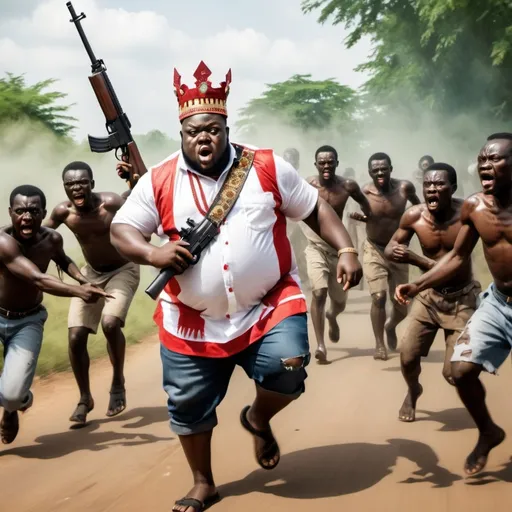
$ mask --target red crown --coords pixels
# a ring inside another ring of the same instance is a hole
[[[223,115],[227,117],[226,101],[229,93],[229,86],[231,82],[231,68],[227,73],[225,81],[220,83],[220,87],[214,88],[209,80],[211,74],[210,70],[202,60],[193,75],[196,79],[196,88],[191,88],[181,83],[181,76],[175,68],[174,71],[174,85],[175,93],[178,99],[179,107],[179,121],[196,114],[210,113]]]

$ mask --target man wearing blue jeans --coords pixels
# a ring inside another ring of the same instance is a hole
[[[35,373],[42,342],[44,325],[48,313],[42,304],[43,292],[66,297],[79,297],[88,302],[93,302],[102,296],[108,296],[105,292],[88,284],[76,266],[64,252],[62,237],[52,229],[40,227],[46,213],[46,200],[42,190],[30,185],[22,185],[11,192],[9,213],[13,224],[0,230],[0,340],[4,347],[4,365],[0,380],[0,405],[4,410],[0,426],[1,441],[5,444],[11,444],[18,434],[19,426],[18,411],[24,412],[32,405],[33,396],[30,390]],[[71,286],[50,275],[45,274],[50,261],[54,261],[59,267],[84,286]]]
[[[219,500],[211,468],[211,436],[217,422],[216,409],[224,397],[234,367],[239,364],[256,384],[256,398],[252,405],[244,408],[240,418],[244,428],[253,435],[257,462],[265,469],[273,469],[279,463],[279,447],[270,427],[270,420],[304,391],[305,367],[309,361],[305,297],[300,288],[296,263],[286,232],[286,219],[304,221],[339,251],[338,276],[340,285],[347,289],[361,281],[361,269],[356,252],[341,221],[333,210],[289,163],[272,152],[231,144],[228,137],[226,102],[231,76],[230,71],[219,88],[212,88],[209,69],[202,62],[195,73],[196,88],[186,87],[176,71],[174,84],[180,111],[182,149],[143,175],[114,219],[111,228],[111,242],[130,261],[160,268],[172,267],[178,273],[167,284],[160,297],[155,316],[159,328],[164,379],[172,430],[178,434],[194,478],[194,486],[184,498],[177,501],[172,510],[179,512],[199,512]],[[192,257],[179,233],[189,219],[200,223],[220,190],[223,198],[237,189],[241,176],[248,176],[233,207],[219,228],[217,236],[202,253],[198,262],[189,268]],[[152,233],[164,233],[170,240],[159,248],[147,242]]]

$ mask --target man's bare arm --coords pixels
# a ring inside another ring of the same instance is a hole
[[[421,202],[416,193],[416,191],[415,187],[412,182],[408,181],[404,181],[403,184],[404,182],[405,191],[407,199],[412,205],[416,205],[421,203]]]
[[[327,243],[337,250],[348,247],[353,247],[352,241],[342,221],[332,207],[323,199],[319,197],[317,204],[311,215],[303,220],[307,225]]]
[[[51,233],[52,241],[55,245],[55,253],[53,260],[60,269],[80,284],[87,284],[88,282],[86,278],[81,273],[78,267],[68,255],[64,251],[62,236],[55,231]]]
[[[406,211],[402,216],[399,227],[388,244],[384,252],[387,259],[399,263],[407,263],[416,266],[425,271],[429,270],[435,266],[436,261],[416,253],[409,249],[408,245],[415,233],[414,225],[419,219],[421,215],[421,207],[413,206]]]
[[[419,291],[439,286],[453,276],[471,256],[473,250],[477,243],[479,238],[479,234],[470,218],[471,214],[478,204],[478,198],[470,197],[463,203],[461,214],[461,220],[462,226],[456,239],[453,249],[439,260],[431,270],[424,274],[414,283],[418,288]]]
[[[93,296],[97,297],[102,296],[107,297],[108,295],[103,290],[97,289],[91,286],[86,287],[69,285],[50,275],[41,272],[38,267],[21,253],[15,241],[9,235],[0,235],[0,260],[12,275],[34,285],[42,291],[56,296],[69,297],[79,297],[86,301],[90,301]]]
[[[360,205],[361,209],[366,217],[366,221],[371,215],[371,208],[368,200],[366,196],[362,191],[356,181],[347,179],[345,183],[346,190],[349,192],[350,197],[356,201]]]
[[[51,213],[49,217],[43,222],[43,226],[53,229],[57,229],[60,225],[64,223],[69,213],[69,210],[66,203],[61,203],[54,208]]]

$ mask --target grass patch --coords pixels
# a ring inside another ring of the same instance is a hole
[[[67,371],[70,367],[68,352],[68,333],[67,322],[70,299],[56,297],[46,294],[43,302],[49,313],[45,328],[43,344],[37,367],[37,375],[44,376],[56,372]],[[152,318],[156,303],[145,294],[144,290],[154,276],[151,268],[141,267],[141,280],[138,291],[133,300],[128,314],[124,331],[128,344],[134,344],[157,331]],[[106,342],[100,326],[98,334],[89,336],[88,349],[91,359],[96,359],[107,355]]]

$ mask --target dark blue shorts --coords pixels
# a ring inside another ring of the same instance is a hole
[[[190,435],[212,430],[217,424],[216,409],[225,396],[231,376],[236,365],[242,366],[249,378],[255,381],[263,389],[297,398],[305,391],[304,381],[308,377],[305,368],[310,360],[307,326],[307,317],[305,313],[286,318],[267,333],[264,337],[236,355],[226,358],[210,358],[184,355],[171,351],[161,344],[161,356],[163,367],[163,385],[168,397],[168,407],[172,431],[179,435]],[[303,356],[303,365],[297,368],[286,366],[286,360]]]

